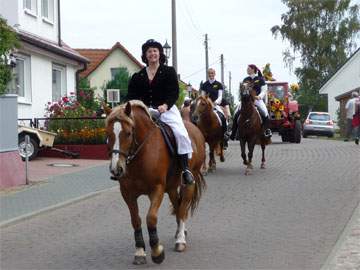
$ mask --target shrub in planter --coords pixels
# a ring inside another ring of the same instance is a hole
[[[59,135],[55,139],[55,144],[102,144],[106,143],[105,119],[97,119],[96,111],[85,107],[77,100],[75,95],[72,92],[71,95],[62,97],[58,102],[48,103],[46,109],[46,117],[51,118],[46,122],[47,131],[55,132]],[[89,119],[80,119],[84,117],[91,118]],[[80,118],[78,119],[70,119],[72,118]]]

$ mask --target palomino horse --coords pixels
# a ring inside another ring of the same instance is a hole
[[[205,183],[200,171],[205,158],[205,145],[204,138],[199,129],[191,123],[185,123],[192,143],[193,151],[189,166],[195,180],[195,185],[184,186],[181,182],[181,171],[177,160],[171,157],[161,131],[152,119],[146,106],[140,101],[133,100],[111,110],[107,108],[106,126],[108,138],[108,147],[111,158],[110,170],[113,179],[119,180],[121,193],[130,211],[131,221],[134,231],[136,251],[133,264],[146,264],[145,244],[143,238],[137,199],[140,195],[147,195],[150,200],[150,206],[146,219],[150,243],[152,261],[159,264],[165,259],[164,249],[159,240],[157,232],[157,215],[165,192],[168,194],[173,207],[173,212],[176,216],[177,226],[175,250],[180,252],[185,250],[186,246],[185,231],[185,223],[190,209],[192,214],[199,202]]]
[[[247,166],[245,173],[246,175],[250,174],[253,167],[251,163],[253,155],[255,144],[261,144],[262,153],[261,168],[265,170],[265,149],[266,145],[271,143],[271,139],[264,138],[263,132],[264,132],[261,124],[261,120],[259,112],[255,109],[254,100],[255,92],[251,83],[240,83],[241,107],[240,116],[238,119],[238,125],[240,142],[241,152],[241,156],[243,160],[243,164]],[[246,143],[248,148],[248,158],[247,160],[246,153]]]
[[[223,144],[223,131],[222,127],[214,110],[214,106],[211,100],[208,96],[199,96],[195,102],[195,108],[192,117],[195,122],[197,126],[201,131],[205,138],[205,140],[209,146],[209,170],[212,171],[216,170],[216,163],[214,153],[215,149],[219,154],[221,163],[225,161],[224,155]]]

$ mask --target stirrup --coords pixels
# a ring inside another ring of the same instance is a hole
[[[191,185],[195,183],[193,174],[191,172],[189,169],[186,169],[182,171],[182,183],[186,185]]]

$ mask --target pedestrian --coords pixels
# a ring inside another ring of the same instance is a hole
[[[192,174],[189,169],[188,160],[191,156],[193,151],[188,133],[185,127],[179,111],[175,103],[179,96],[179,87],[177,74],[174,68],[169,66],[164,65],[166,58],[162,45],[154,39],[149,39],[142,46],[142,61],[147,65],[142,69],[133,75],[128,86],[128,91],[127,100],[137,99],[143,101],[145,105],[151,108],[156,109],[160,112],[160,119],[171,127],[176,140],[178,153],[182,170],[182,177],[185,184],[189,185],[194,183],[194,179]]]
[[[346,133],[344,141],[346,141],[346,142],[350,140],[352,135],[352,127],[353,117],[355,113],[355,102],[356,100],[359,96],[358,92],[354,91],[351,93],[351,97],[347,102],[345,106],[346,114]]]
[[[355,140],[355,144],[359,145],[360,133],[360,97],[358,97],[355,99],[354,106],[354,110],[355,112],[353,116],[352,123],[353,133]]]

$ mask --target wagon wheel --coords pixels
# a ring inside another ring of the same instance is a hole
[[[28,157],[30,161],[36,157],[39,150],[39,146],[36,140],[30,137],[28,149]],[[18,150],[21,157],[24,162],[26,158],[26,148],[25,150],[26,145],[25,140],[25,136],[23,135],[19,137]]]
[[[300,143],[301,141],[301,124],[300,120],[296,120],[294,130],[294,142],[296,143]]]

